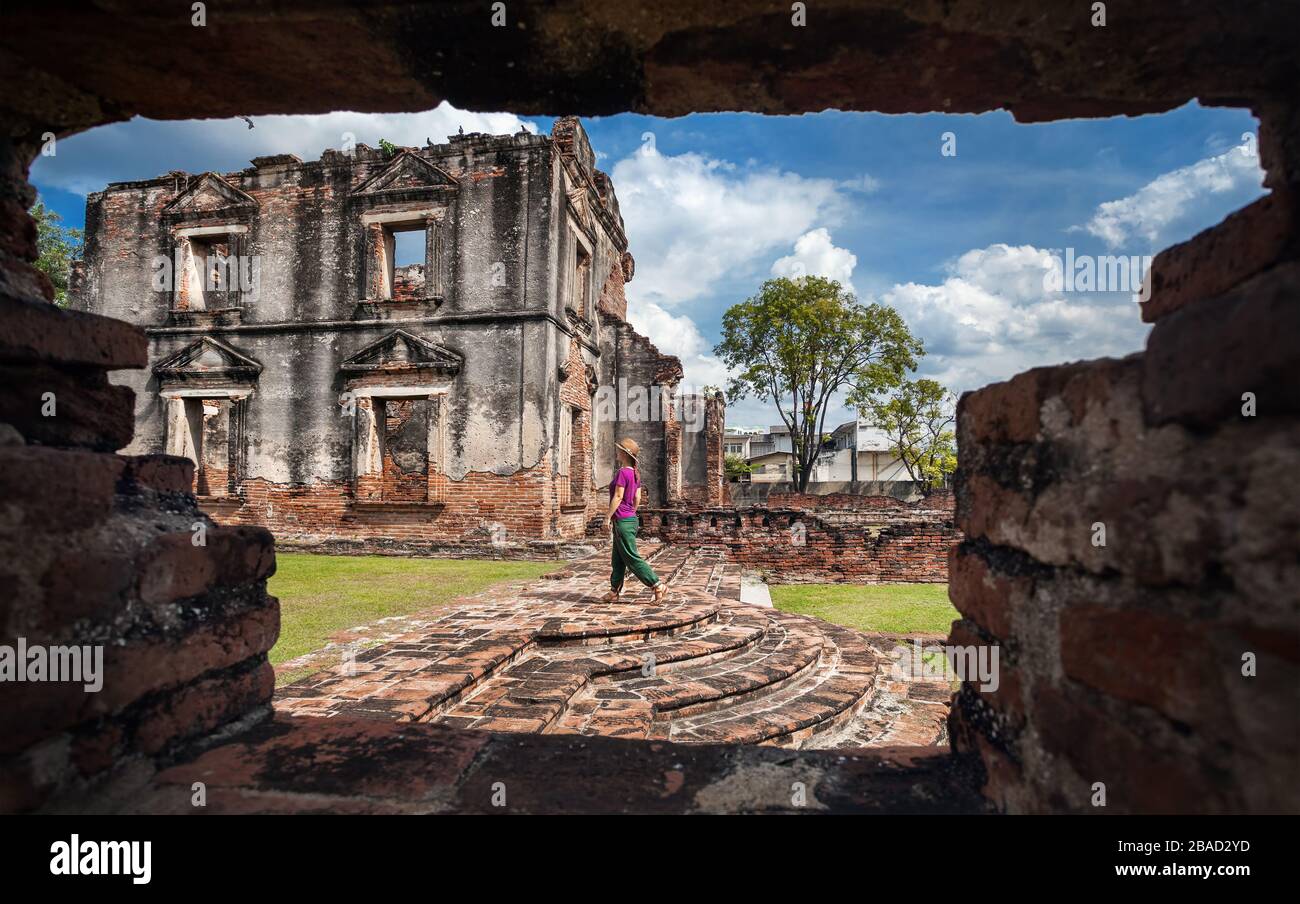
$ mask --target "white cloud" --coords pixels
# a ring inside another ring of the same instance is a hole
[[[848,273],[852,273],[853,255],[830,244],[828,231],[811,229],[818,222],[836,222],[846,208],[839,186],[830,179],[811,178],[751,164],[740,165],[694,153],[665,157],[650,141],[616,164],[612,172],[632,251],[637,260],[636,277],[628,286],[629,321],[664,352],[680,357],[684,366],[684,386],[726,385],[727,372],[691,316],[680,310],[715,294],[720,284],[730,276],[759,269],[776,248],[789,247],[813,234],[806,247],[810,256],[820,251],[829,264],[849,255]],[[825,238],[825,247],[819,247],[818,231]]]
[[[342,111],[318,115],[251,116],[252,130],[243,119],[172,121],[138,119],[103,127],[60,140],[55,157],[38,157],[32,174],[35,181],[82,195],[103,189],[109,182],[151,178],[173,170],[229,172],[245,168],[253,157],[292,152],[307,161],[318,159],[325,148],[341,149],[347,133],[357,142],[377,147],[381,138],[403,146],[423,146],[428,138],[438,145],[459,131],[511,134],[523,129],[536,132],[535,125],[509,113],[481,113],[459,110],[446,103],[423,113],[367,114]]]
[[[1177,238],[1172,231],[1198,210],[1200,204],[1215,196],[1242,195],[1242,203],[1259,190],[1263,176],[1256,153],[1247,153],[1240,147],[1233,147],[1223,153],[1203,159],[1191,165],[1161,175],[1130,196],[1100,204],[1091,219],[1081,227],[1114,249],[1127,242],[1141,240],[1152,250]]]
[[[742,166],[693,153],[662,156],[649,142],[614,166],[613,176],[632,249],[638,262],[636,279],[628,287],[629,298],[670,310],[709,295],[728,274],[746,272],[774,250],[789,245],[819,222],[836,222],[846,208],[835,182],[752,165]]]
[[[821,227],[805,233],[796,240],[793,253],[775,261],[770,269],[773,276],[794,277],[809,275],[821,276],[838,281],[846,290],[853,291],[852,276],[858,259],[851,251],[834,245],[828,228]]]
[[[1081,294],[1045,290],[1045,277],[1061,264],[1049,251],[1031,246],[994,245],[964,253],[948,266],[949,276],[939,285],[908,283],[894,286],[879,299],[897,308],[914,334],[925,342],[927,353],[920,366],[922,375],[933,377],[958,392],[1002,380],[1027,369],[1071,360],[1125,355],[1141,348],[1146,329],[1129,292]]]

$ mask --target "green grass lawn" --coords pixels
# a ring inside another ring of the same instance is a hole
[[[391,616],[406,615],[452,601],[458,597],[479,592],[500,582],[531,579],[563,567],[563,562],[422,559],[378,556],[334,556],[284,552],[277,554],[277,570],[268,583],[269,592],[281,600],[281,633],[269,659],[275,665],[324,647],[329,637],[338,631]]]
[[[813,616],[832,623],[861,630],[903,634],[918,633],[949,633],[952,621],[961,617],[948,600],[946,584],[892,584],[870,585],[822,584],[770,586],[773,605],[784,611]]]

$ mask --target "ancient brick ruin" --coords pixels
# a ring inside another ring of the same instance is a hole
[[[5,12],[0,143],[0,364],[5,370],[2,495],[0,627],[7,640],[108,644],[104,695],[70,694],[55,684],[0,686],[0,810],[190,811],[190,782],[204,775],[215,811],[486,812],[493,781],[511,781],[514,812],[790,811],[790,782],[810,781],[820,809],[838,812],[1091,811],[1094,783],[1106,783],[1108,812],[1297,812],[1300,747],[1300,566],[1296,554],[1300,499],[1288,480],[1300,464],[1300,203],[1300,119],[1291,10],[1284,4],[1113,4],[1109,27],[1090,28],[1087,6],[1068,0],[952,4],[846,0],[811,10],[806,41],[789,39],[789,11],[750,1],[715,6],[568,2],[514,9],[531,27],[495,31],[477,4],[392,4],[375,13],[295,1],[249,6],[214,29],[188,29],[162,11],[133,17],[92,3],[68,3],[57,22],[36,6]],[[185,547],[197,514],[188,467],[172,458],[116,456],[132,430],[131,390],[109,385],[106,372],[150,364],[143,331],[115,319],[53,309],[51,285],[38,273],[28,168],[48,130],[62,136],[135,114],[167,118],[361,110],[426,110],[445,98],[473,109],[657,112],[738,109],[786,114],[829,107],[897,112],[1010,110],[1022,121],[1166,111],[1191,101],[1249,107],[1260,119],[1259,150],[1271,195],[1156,259],[1146,317],[1156,323],[1145,351],[1129,358],[1040,369],[962,399],[956,522],[966,538],[952,560],[951,597],[964,616],[951,637],[998,642],[1005,678],[994,693],[968,683],[957,697],[949,749],[908,747],[853,753],[508,734],[350,717],[272,717],[265,652],[273,642],[277,605],[264,594],[272,536],[260,527],[210,528],[207,547]],[[58,419],[37,418],[42,393],[62,399]],[[1089,543],[1095,521],[1111,526],[1105,548]],[[1243,417],[1243,394],[1256,398],[1257,414]]]
[[[561,118],[550,136],[462,134],[423,148],[326,150],[314,163],[289,155],[259,157],[243,172],[186,174],[112,185],[88,198],[86,255],[76,274],[74,307],[138,324],[149,338],[149,369],[123,377],[135,396],[136,431],[126,453],[169,453],[195,462],[194,491],[205,511],[223,523],[263,525],[282,540],[340,549],[420,550],[528,546],[535,553],[581,537],[606,502],[600,492],[612,477],[615,436],[632,435],[644,450],[640,466],[652,505],[720,501],[722,405],[677,393],[682,367],[627,324],[624,286],[635,270],[614,189],[576,118]],[[396,266],[398,236],[415,237],[423,263]]]

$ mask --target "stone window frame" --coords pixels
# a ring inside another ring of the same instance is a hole
[[[583,324],[591,323],[594,305],[593,279],[595,256],[595,244],[583,226],[570,215],[568,225],[571,246],[566,255],[565,270],[564,309],[569,318]]]
[[[395,509],[402,508],[439,507],[446,504],[449,485],[447,470],[447,424],[451,386],[449,379],[446,384],[391,384],[355,385],[347,389],[344,401],[353,404],[352,452],[350,481],[354,507]],[[427,447],[426,499],[422,501],[398,501],[361,497],[358,492],[364,477],[383,477],[384,433],[379,428],[379,420],[375,407],[375,399],[428,399],[436,404],[430,424]]]
[[[440,305],[445,299],[445,234],[446,206],[423,203],[404,209],[370,210],[359,215],[364,237],[363,250],[364,261],[362,287],[364,295],[359,304],[404,304],[413,302],[398,302],[393,299],[394,279],[393,236],[395,232],[421,229],[425,230],[425,292],[412,301]]]
[[[194,441],[195,427],[188,402],[196,402],[200,407],[206,399],[226,399],[232,402],[227,447],[227,495],[195,495],[202,501],[221,501],[241,498],[246,471],[246,449],[243,425],[246,419],[249,402],[256,388],[252,385],[224,387],[175,386],[163,384],[157,395],[164,403],[164,453],[187,458],[194,463],[196,479],[203,466],[201,444]],[[185,421],[188,429],[184,432],[175,430],[174,425]],[[199,423],[200,432],[202,416],[200,412]]]
[[[205,301],[203,307],[193,307],[188,289],[193,260],[192,239],[214,236],[227,236],[230,250],[228,258],[236,260],[236,269],[248,246],[250,228],[246,223],[228,221],[201,225],[175,225],[170,231],[170,264],[174,270],[169,302],[169,312],[173,314],[189,314],[242,309],[244,300],[237,269],[235,279],[230,282],[235,288],[226,290],[227,305],[221,308],[212,308],[207,305],[206,295],[199,296]]]

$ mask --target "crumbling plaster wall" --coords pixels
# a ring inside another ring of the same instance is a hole
[[[244,303],[239,324],[206,328],[167,324],[168,294],[151,291],[149,261],[170,249],[162,209],[188,186],[184,176],[115,185],[88,198],[88,273],[78,305],[149,327],[151,361],[158,361],[207,333],[263,364],[247,422],[249,478],[295,484],[347,479],[350,468],[350,421],[341,415],[339,362],[400,326],[462,355],[465,365],[451,384],[449,475],[458,480],[471,471],[505,474],[538,466],[556,437],[558,365],[567,356],[569,339],[561,292],[567,289],[557,268],[572,250],[565,225],[562,163],[545,137],[521,136],[466,136],[425,155],[459,180],[446,217],[447,291],[442,306],[411,323],[412,314],[393,312],[393,321],[353,321],[356,304],[365,297],[365,233],[348,192],[389,165],[384,156],[361,146],[353,159],[331,151],[314,164],[257,166],[225,178],[260,201],[251,225],[248,251],[260,259],[258,292]],[[115,377],[136,391],[138,430],[128,452],[163,449],[165,421],[156,378],[146,370]],[[596,249],[597,268],[624,251],[603,233]],[[586,339],[587,363],[597,363],[593,342]],[[593,275],[589,296],[594,302],[602,288]]]

